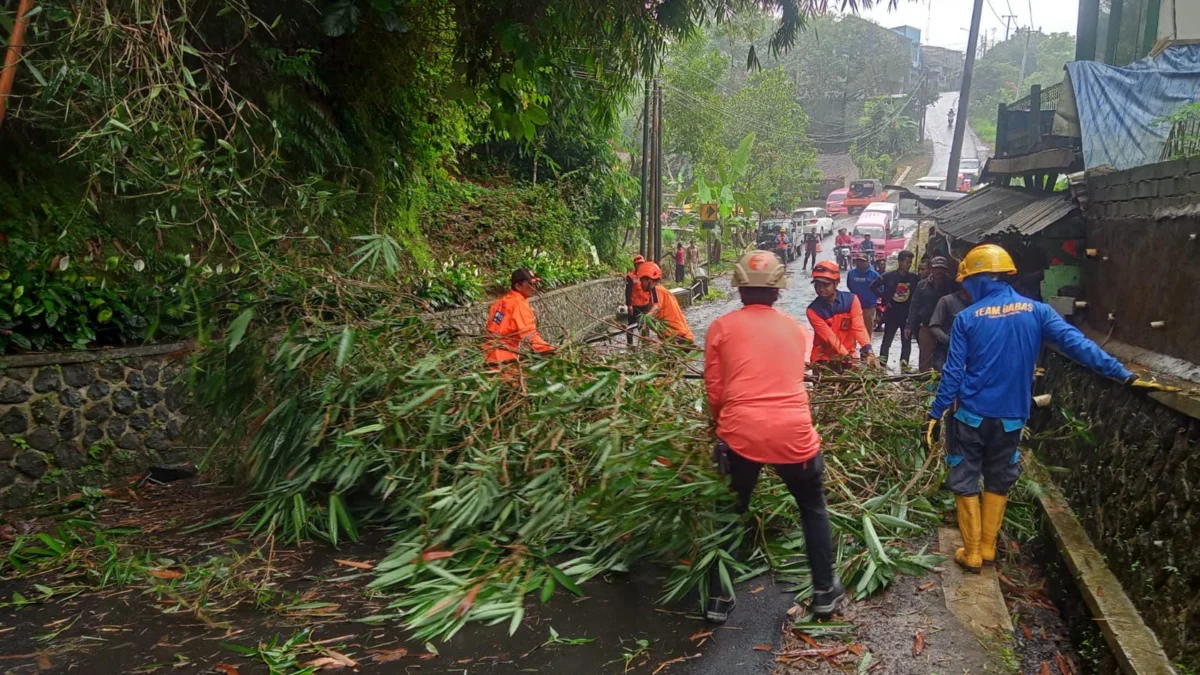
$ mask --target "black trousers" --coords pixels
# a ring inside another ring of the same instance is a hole
[[[648,311],[649,305],[633,306],[633,312],[627,316],[627,326],[630,327],[626,334],[627,338],[627,345],[632,346],[634,342],[633,326],[640,324],[641,317]]]
[[[675,278],[676,282],[682,283],[685,278],[685,266],[678,264],[675,267]]]
[[[804,257],[801,268],[802,270],[808,267],[815,267],[815,263],[817,262],[817,252],[813,249],[809,249],[805,248]]]
[[[983,418],[979,427],[971,427],[956,418],[948,412],[946,425],[946,460],[949,467],[946,486],[953,494],[967,496],[979,494],[979,483],[982,475],[984,491],[1005,496],[1021,475],[1020,453],[1018,446],[1022,433],[1020,429],[1009,432],[1004,430],[1002,420],[994,418]]]
[[[908,319],[908,312],[904,312],[886,312],[883,320],[884,330],[879,358],[883,364],[887,362],[892,341],[899,334],[901,349],[901,362],[910,363],[912,344],[911,338],[904,338],[904,327]]]
[[[808,562],[815,589],[825,590],[831,588],[834,582],[832,532],[825,497],[823,481],[824,460],[820,454],[805,463],[771,465],[799,506]],[[748,512],[751,498],[764,465],[740,455],[730,449],[728,453],[731,486],[737,496],[736,510],[740,516]],[[714,596],[723,595],[718,566],[714,563],[710,570],[710,594]],[[726,593],[733,589],[725,589]]]

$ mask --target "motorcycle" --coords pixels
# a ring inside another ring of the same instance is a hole
[[[953,129],[955,121],[955,116],[952,110],[948,115],[947,122],[947,129]]]
[[[849,269],[851,260],[851,246],[842,245],[836,247],[835,252],[837,262],[839,269],[844,270]]]

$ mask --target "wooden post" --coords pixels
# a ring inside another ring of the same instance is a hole
[[[1034,152],[1041,150],[1042,141],[1041,86],[1036,84],[1031,86],[1029,118],[1027,118],[1029,126],[1028,129],[1029,138]]]
[[[1007,153],[1008,113],[1006,103],[999,103],[997,113],[997,127],[995,143],[996,157],[1004,157]]]
[[[28,23],[26,16],[32,8],[32,0],[20,0],[8,47],[6,52],[2,71],[0,71],[0,124],[2,124],[6,109],[7,100],[10,94],[14,81],[21,48],[23,44],[24,33]]]

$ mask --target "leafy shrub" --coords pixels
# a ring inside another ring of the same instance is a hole
[[[413,283],[415,296],[430,310],[437,310],[455,306],[466,305],[479,298],[483,291],[482,277],[479,268],[469,263],[456,263],[452,258],[429,274],[416,278]]]
[[[530,269],[542,279],[542,289],[552,289],[577,283],[602,275],[606,270],[600,267],[590,265],[584,260],[567,258],[556,256],[545,250],[529,249],[514,263],[513,268],[525,267]],[[509,272],[505,272],[502,276],[498,277],[496,285],[507,288],[509,281]]]
[[[102,261],[74,259],[69,255],[13,238],[0,265],[0,352],[13,350],[43,350],[61,347],[80,349],[93,345],[119,344],[152,338],[159,334],[178,335],[194,318],[193,303],[196,297],[189,288],[189,260],[185,257],[147,261],[139,258],[112,256]]]

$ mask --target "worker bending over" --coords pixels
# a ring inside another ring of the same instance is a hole
[[[854,347],[859,346],[862,358],[874,365],[877,361],[872,352],[871,338],[863,319],[863,310],[857,295],[848,291],[839,291],[840,272],[835,262],[823,261],[815,266],[812,273],[812,283],[817,295],[807,309],[807,315],[815,334],[811,357],[812,364],[831,364],[838,368],[859,359]]]
[[[694,336],[673,293],[661,287],[662,272],[660,266],[653,262],[643,262],[639,267],[637,272],[642,287],[649,297],[651,303],[646,315],[658,318],[663,327],[659,332],[659,337],[664,340],[672,339],[677,342],[690,344],[694,342]]]
[[[825,500],[820,439],[814,428],[804,378],[808,333],[797,321],[772,307],[787,284],[785,267],[772,252],[759,250],[746,253],[734,268],[732,285],[738,288],[743,307],[712,322],[706,337],[704,376],[710,412],[716,422],[719,441],[713,453],[721,473],[730,476],[739,516],[746,513],[762,467],[768,463],[785,484],[800,508],[808,561],[813,579],[812,613],[823,618],[831,614],[844,591],[834,574],[831,526]],[[724,588],[715,560],[710,571],[710,598],[706,606],[706,618],[722,624],[733,608],[732,589]]]
[[[957,278],[974,301],[957,315],[952,324],[949,352],[937,394],[924,430],[924,443],[932,448],[944,415],[949,412],[945,435],[948,487],[955,496],[958,521],[964,544],[955,554],[956,562],[970,572],[979,572],[983,562],[996,560],[996,540],[1003,520],[1008,491],[1021,474],[1019,440],[1029,414],[1035,364],[1044,341],[1054,342],[1066,356],[1108,377],[1118,379],[1138,389],[1164,389],[1161,385],[1139,379],[1058,315],[1050,306],[1021,296],[1007,282],[1018,273],[1010,255],[1000,246],[986,243],[971,250],[959,265]],[[979,483],[982,474],[983,492],[981,501]]]
[[[510,291],[491,305],[486,325],[488,338],[485,342],[486,360],[489,365],[496,366],[516,361],[523,346],[528,345],[537,353],[553,352],[554,347],[545,341],[537,331],[536,318],[526,299],[536,294],[540,280],[528,267],[514,270],[510,278]]]

